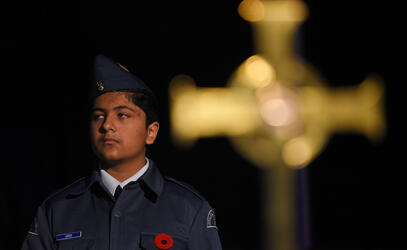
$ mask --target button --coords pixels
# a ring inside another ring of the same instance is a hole
[[[120,211],[116,211],[114,214],[115,217],[120,217],[121,216],[121,212]]]

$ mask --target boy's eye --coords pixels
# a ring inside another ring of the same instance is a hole
[[[129,116],[129,115],[124,113],[120,113],[117,115],[121,118],[128,118]]]
[[[103,117],[103,115],[101,114],[94,114],[92,117],[93,121],[94,120],[102,119]]]

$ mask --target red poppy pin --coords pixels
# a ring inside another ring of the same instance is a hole
[[[160,249],[167,249],[171,248],[173,244],[173,240],[169,235],[163,233],[156,235],[156,236],[154,240],[155,245]]]

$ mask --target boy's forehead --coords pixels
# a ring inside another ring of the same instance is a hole
[[[124,92],[114,91],[116,92],[108,92],[101,95],[95,98],[93,105],[94,108],[103,106],[104,107],[114,106],[121,105],[125,105],[136,106],[128,97],[128,93]]]

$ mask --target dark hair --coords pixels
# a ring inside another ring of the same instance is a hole
[[[156,99],[154,95],[144,90],[140,89],[132,90],[134,89],[126,90],[128,89],[124,90],[119,90],[119,92],[124,92],[126,93],[126,97],[145,112],[146,116],[146,127],[152,123],[157,121],[158,123],[159,119],[158,104]]]

